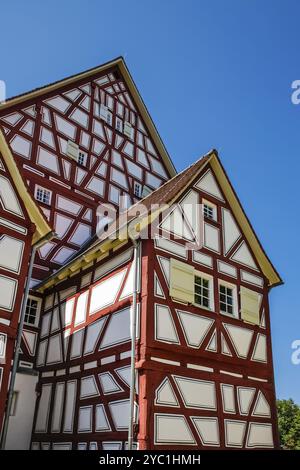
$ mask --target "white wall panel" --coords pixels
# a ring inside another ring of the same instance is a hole
[[[67,388],[65,406],[65,411],[64,420],[63,431],[66,432],[72,432],[73,430],[73,425],[74,415],[75,405],[76,395],[77,381],[70,381],[68,382],[67,383]]]
[[[52,384],[43,384],[42,387],[41,395],[38,407],[37,420],[36,418],[35,432],[39,433],[43,433],[47,432],[48,421],[49,415],[50,404],[52,389]]]
[[[155,444],[168,444],[191,445],[195,445],[196,443],[186,418],[182,415],[162,414],[154,414],[155,426]]]

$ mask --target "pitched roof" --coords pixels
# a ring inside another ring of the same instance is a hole
[[[52,233],[52,230],[44,216],[35,201],[30,194],[21,174],[16,164],[13,156],[9,147],[0,128],[0,151],[13,181],[20,197],[23,201],[31,221],[35,226],[35,230],[32,241],[33,244],[39,241],[43,238]]]
[[[124,57],[119,57],[101,65],[63,79],[11,98],[0,104],[0,111],[7,109],[24,102],[28,101],[64,87],[80,80],[87,79],[97,74],[102,73],[114,67],[118,69],[134,99],[136,105],[144,121],[155,144],[171,176],[176,175],[176,170],[168,153],[163,143],[156,127],[139,92],[123,58]]]
[[[264,251],[244,211],[236,194],[220,161],[216,150],[212,150],[180,173],[176,175],[136,204],[142,205],[147,209],[144,214],[140,214],[148,224],[150,222],[149,211],[154,204],[171,204],[176,202],[189,185],[195,181],[204,167],[209,163],[213,170],[219,184],[231,207],[232,211],[240,225],[262,271],[269,281],[269,287],[274,286],[282,283],[282,280]],[[109,238],[113,233],[116,233],[115,229],[106,231],[106,238],[101,241],[95,237],[84,251],[78,254],[66,265],[35,288],[42,291],[72,274],[73,275],[92,260],[102,255],[104,257],[111,248],[116,248],[125,242],[119,239],[122,228],[118,227],[117,239],[113,240]],[[128,230],[128,224],[137,218],[129,215],[125,229]],[[154,215],[155,219],[159,214],[158,210]],[[134,207],[133,205],[129,210],[131,213]]]

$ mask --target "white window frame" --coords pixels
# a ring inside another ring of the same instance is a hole
[[[35,197],[36,201],[40,202],[41,203],[49,206],[51,205],[52,195],[52,191],[39,185],[35,185]],[[45,191],[49,193],[49,202],[45,202],[38,199],[37,195],[39,190]]]
[[[121,118],[120,120],[120,118],[116,116],[115,121],[115,128],[118,132],[123,133],[123,122]]]
[[[217,206],[209,201],[205,199],[202,199],[202,205],[203,215],[205,219],[210,220],[217,221]],[[212,218],[205,216],[205,209],[204,211],[205,206],[209,207],[211,210],[212,208],[213,216]]]
[[[134,197],[139,198],[143,197],[142,196],[142,185],[138,182],[134,181],[133,184],[133,189]],[[139,190],[139,194],[137,195],[135,191],[135,190],[138,186]]]
[[[27,322],[25,319],[26,317],[26,313],[25,311],[24,324],[25,324],[29,326],[36,327],[38,326],[39,322],[40,315],[41,311],[41,306],[42,300],[41,298],[30,295],[29,294],[27,301],[28,303],[28,300],[33,300],[37,301],[37,311],[35,321],[34,323]],[[26,303],[26,307],[27,309],[27,305]]]
[[[0,334],[1,337],[4,337],[3,348],[2,352],[0,349],[0,361],[5,360],[6,354],[7,338],[7,334],[2,332]]]
[[[236,285],[223,280],[218,279],[218,292],[219,310],[220,314],[232,318],[239,318],[238,304],[238,300],[237,287]],[[220,287],[223,286],[232,289],[233,305],[233,312],[232,314],[225,312],[221,311],[220,304]]]
[[[78,161],[78,164],[85,167],[87,163],[87,156],[86,152],[83,151],[79,149],[78,158],[77,163]],[[83,163],[80,162],[80,158],[83,157]]]
[[[196,276],[206,280],[209,282],[209,288],[208,286],[209,292],[209,307],[204,306],[197,303],[196,303],[194,299],[193,305],[199,308],[210,311],[214,311],[215,310],[214,299],[214,280],[213,276],[210,275],[201,271],[194,270],[194,286],[195,284],[195,278]],[[194,297],[196,294],[196,292],[194,292]]]

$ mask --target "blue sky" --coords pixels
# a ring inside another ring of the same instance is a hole
[[[299,21],[300,5],[298,1],[256,0],[143,0],[88,0],[12,1],[1,4],[1,55],[0,79],[6,81],[8,97],[48,83],[123,55],[178,171],[182,169],[212,148],[217,149],[235,188],[265,248],[286,284],[271,292],[271,302],[273,344],[277,395],[281,398],[291,397],[300,404],[300,367],[291,363],[291,342],[300,338],[300,302],[298,281],[300,261],[298,245],[300,226],[299,217],[300,187],[299,183],[300,107],[291,103],[291,83],[300,77],[299,49],[300,37]]]

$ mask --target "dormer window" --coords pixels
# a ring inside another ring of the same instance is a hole
[[[45,204],[50,205],[51,201],[51,197],[52,195],[51,191],[48,190],[40,186],[36,186],[35,189],[35,199],[40,202]]]

